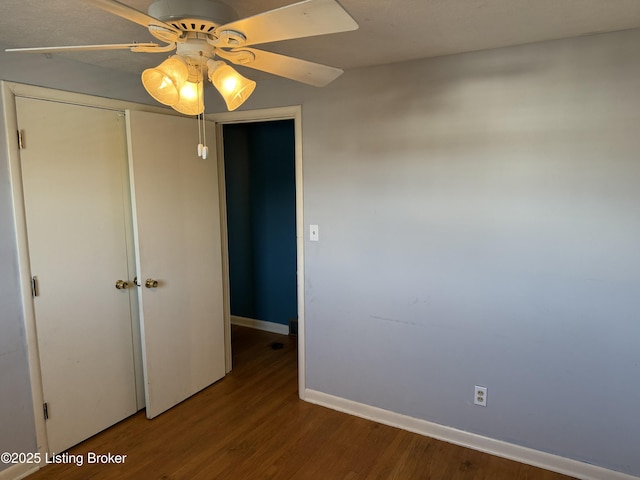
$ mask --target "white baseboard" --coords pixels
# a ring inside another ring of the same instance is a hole
[[[19,480],[24,478],[38,470],[41,467],[37,464],[15,464],[10,467],[0,471],[0,480]]]
[[[447,442],[552,471],[585,480],[640,480],[638,477],[540,451],[497,440],[393,412],[309,389],[306,389],[303,395],[305,401],[387,425]]]
[[[289,326],[273,322],[264,321],[252,319],[236,316],[231,315],[231,324],[252,328],[269,332],[274,333],[285,335],[289,335]]]

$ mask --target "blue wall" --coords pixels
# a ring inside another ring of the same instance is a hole
[[[297,318],[295,212],[295,160],[293,119],[281,121],[228,125],[223,126],[229,246],[231,315],[288,325],[289,319]]]

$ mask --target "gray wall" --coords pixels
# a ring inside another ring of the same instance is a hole
[[[305,222],[319,225],[321,241],[305,243],[307,388],[471,432],[640,476],[640,381],[640,101],[640,30],[353,71],[303,107]],[[488,408],[473,406],[473,385],[488,386]]]
[[[5,46],[0,43],[0,79],[14,82],[47,87],[67,91],[142,103],[159,105],[149,97],[140,81],[140,76],[111,70],[86,64],[66,58],[42,54],[30,54],[10,53],[4,52]],[[150,64],[157,63],[157,57],[153,55],[145,55],[150,59]],[[77,54],[80,59],[82,54]]]
[[[26,349],[26,338],[21,306],[18,276],[18,265],[13,224],[12,199],[8,166],[7,161],[1,161],[0,166],[0,452],[36,452],[35,428]],[[0,116],[0,152],[5,152],[6,148],[3,122]],[[0,462],[0,471],[9,466]]]
[[[640,476],[640,419],[636,408],[640,401],[640,319],[640,144],[637,133],[640,117],[640,31],[629,31],[351,71],[323,90],[277,81],[262,81],[245,109],[303,103],[305,222],[319,224],[321,241],[305,244],[307,383],[309,388],[479,434]],[[98,94],[103,87],[110,95],[147,101],[132,77],[101,86],[93,68],[77,68],[87,76],[68,85],[59,70],[51,86]],[[3,214],[0,241],[3,265],[0,275],[0,291],[15,282],[15,254],[10,223]],[[18,361],[7,369],[5,356],[0,356],[3,396],[6,377],[24,402],[29,393],[17,382],[26,369],[23,346],[19,346]],[[14,331],[13,338],[23,339],[18,298],[3,298],[1,332]],[[32,421],[24,420],[19,441],[0,430],[0,445],[24,446],[33,443]],[[475,383],[489,387],[488,408],[472,406],[472,389]],[[50,66],[23,79],[27,83],[50,81]],[[0,200],[8,198],[6,177],[0,175]],[[0,406],[0,424],[4,426],[10,414]],[[0,79],[13,74],[0,61]],[[4,311],[18,312],[5,320]],[[7,159],[0,158],[3,175]]]

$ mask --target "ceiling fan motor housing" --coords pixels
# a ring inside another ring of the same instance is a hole
[[[211,0],[157,0],[148,7],[148,14],[153,17],[172,25],[184,31],[203,31],[203,27],[207,29],[213,24],[213,28],[237,20],[239,17],[235,10],[225,4]]]
[[[190,65],[206,65],[206,61],[214,57],[216,50],[214,46],[207,42],[206,38],[200,38],[204,35],[190,32],[187,35],[187,42],[182,42],[177,44],[177,54],[182,56]]]

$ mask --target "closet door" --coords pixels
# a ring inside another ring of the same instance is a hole
[[[206,161],[197,156],[198,128],[194,119],[133,111],[127,111],[131,183],[134,208],[134,227],[140,285],[140,316],[144,364],[146,409],[148,418],[152,418],[223,377],[225,373],[225,366],[220,217],[217,166],[213,153]],[[208,133],[210,152],[215,152],[213,131]]]
[[[50,452],[60,452],[136,412],[136,386],[134,368],[133,330],[130,299],[133,289],[116,289],[116,281],[132,282],[126,231],[128,198],[125,120],[120,112],[25,98],[16,98],[19,128],[24,132],[21,159],[31,273],[37,278],[34,304],[44,399],[48,407],[47,433]]]

